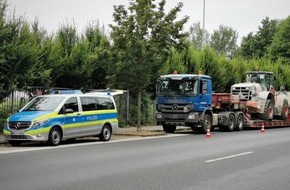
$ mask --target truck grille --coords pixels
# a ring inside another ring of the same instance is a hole
[[[238,95],[240,96],[240,100],[251,100],[252,98],[252,91],[249,90],[248,87],[235,87],[235,89],[232,89],[231,94],[234,95]]]
[[[9,129],[16,130],[21,130],[29,128],[31,124],[31,122],[17,121],[19,122],[9,122]]]
[[[160,111],[164,113],[188,113],[192,110],[193,106],[188,104],[160,104],[159,107]]]

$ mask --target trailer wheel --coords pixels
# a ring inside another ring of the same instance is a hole
[[[163,130],[167,133],[174,133],[176,129],[176,125],[171,125],[163,124]]]
[[[244,127],[244,116],[241,112],[240,114],[238,114],[237,118],[237,122],[235,130],[240,131],[242,131]]]
[[[284,100],[283,103],[282,108],[281,119],[283,120],[287,120],[288,118],[289,109],[289,105],[287,100]]]
[[[208,114],[204,114],[204,119],[202,123],[202,127],[200,129],[200,133],[205,134],[206,134],[208,129],[210,129],[211,131],[212,125],[212,120],[211,115]]]
[[[228,122],[227,131],[230,132],[234,130],[236,124],[235,120],[235,116],[232,112],[231,114],[229,114]]]
[[[264,112],[262,115],[261,119],[264,120],[272,120],[274,115],[274,107],[273,102],[269,99],[267,99],[266,102]]]

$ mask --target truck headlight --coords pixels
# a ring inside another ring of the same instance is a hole
[[[193,114],[189,114],[188,117],[188,119],[195,119],[195,115]]]
[[[158,119],[162,119],[162,114],[158,113],[156,115],[157,120]]]

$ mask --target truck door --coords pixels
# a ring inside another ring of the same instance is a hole
[[[202,79],[200,80],[199,91],[199,104],[198,111],[202,112],[207,108],[211,107],[212,101],[212,95],[211,84],[209,80]]]

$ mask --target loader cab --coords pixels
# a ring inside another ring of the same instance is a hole
[[[262,89],[268,91],[275,86],[276,77],[273,72],[261,71],[250,71],[246,73],[246,82],[255,83],[259,83],[261,85]]]

